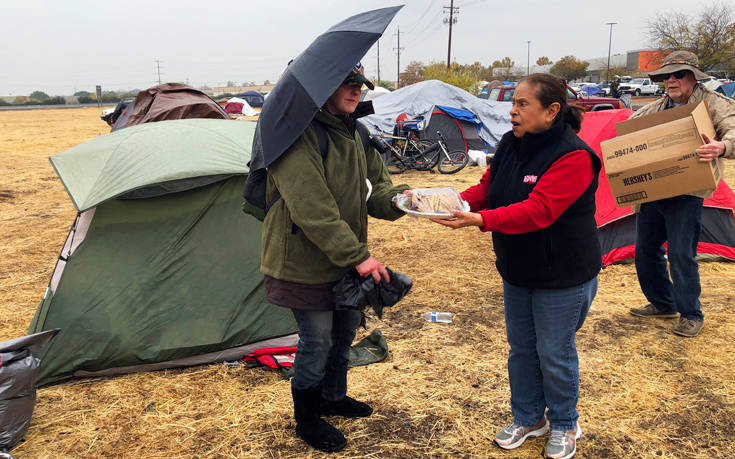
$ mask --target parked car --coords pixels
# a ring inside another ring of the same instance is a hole
[[[581,90],[582,86],[582,83],[580,82],[575,82],[573,83],[569,83],[568,87],[569,86],[570,87],[575,91],[577,91]]]
[[[615,98],[590,96],[586,94],[577,92],[567,84],[567,103],[581,106],[587,111],[597,111],[609,109],[618,109],[622,108],[620,100]],[[516,87],[515,85],[507,85],[499,87],[493,88],[489,94],[488,100],[497,101],[511,101]]]
[[[512,101],[512,97],[515,89],[515,85],[506,85],[504,86],[496,87],[490,90],[489,94],[487,99],[493,101],[504,101],[508,102]]]
[[[639,96],[643,94],[655,95],[659,87],[657,83],[653,82],[650,78],[637,78],[625,83],[621,83],[618,90],[622,93],[629,93],[635,96]]]
[[[586,87],[590,87],[595,86],[596,88],[597,84],[596,83],[588,82],[581,82],[580,84],[579,82],[579,87],[578,91],[577,89],[574,90],[578,92],[582,90]]]
[[[610,96],[610,83],[608,82],[602,82],[597,85],[603,93],[606,96]]]

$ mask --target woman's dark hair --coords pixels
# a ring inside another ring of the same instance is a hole
[[[545,109],[555,102],[559,103],[561,108],[557,117],[562,114],[563,120],[573,128],[575,132],[579,132],[584,114],[584,109],[576,105],[571,105],[567,104],[567,88],[564,80],[550,74],[536,73],[528,76],[520,81],[534,86],[534,90],[536,97]]]

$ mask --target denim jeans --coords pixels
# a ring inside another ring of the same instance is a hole
[[[635,252],[635,264],[641,289],[648,301],[662,311],[680,313],[682,317],[692,320],[703,321],[703,316],[699,299],[701,288],[696,254],[701,228],[703,199],[694,196],[685,195],[643,204],[637,218]],[[663,243],[668,241],[668,257],[671,273],[670,281]]]
[[[574,287],[556,289],[540,289],[515,286],[503,281],[507,338],[510,345],[508,368],[511,396],[511,407],[515,423],[524,426],[535,426],[542,418],[546,409],[551,429],[568,431],[575,429],[578,416],[576,408],[579,392],[579,365],[575,339],[576,331],[581,328],[597,291],[597,277]]]
[[[345,397],[347,390],[347,374],[349,359],[349,352],[361,320],[361,312],[354,310],[326,311],[313,311],[292,309],[298,328],[299,340],[294,362],[294,376],[292,380],[292,387],[299,390],[309,389],[322,384],[322,396],[329,400],[340,400]]]

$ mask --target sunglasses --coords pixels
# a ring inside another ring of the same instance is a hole
[[[685,70],[682,70],[668,74],[666,74],[662,75],[663,79],[664,80],[668,80],[670,76],[672,76],[676,79],[680,80],[684,78],[687,73],[687,71]]]

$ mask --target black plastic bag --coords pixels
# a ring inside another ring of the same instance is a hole
[[[378,317],[382,319],[383,308],[393,306],[409,292],[412,286],[412,280],[405,275],[386,268],[390,278],[390,282],[386,282],[381,276],[381,283],[376,284],[372,276],[361,277],[356,270],[352,269],[332,288],[332,294],[336,310],[354,309],[363,311],[368,305],[372,307]]]
[[[0,451],[8,451],[20,441],[28,430],[36,399],[35,381],[40,371],[40,357],[44,347],[48,344],[59,331],[59,328],[7,341],[0,342]]]

